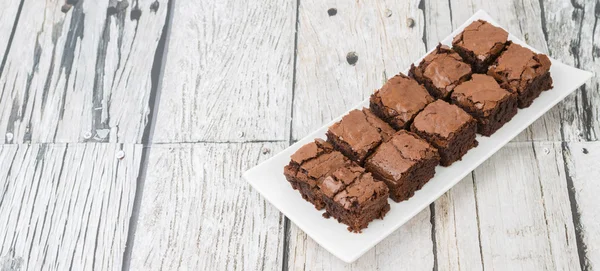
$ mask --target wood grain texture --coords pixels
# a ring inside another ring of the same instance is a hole
[[[0,1],[0,37],[3,37],[0,41],[0,77],[3,71],[3,67],[2,63],[6,57],[7,53],[9,52],[10,42],[10,36],[13,31],[14,27],[18,24],[19,14],[19,3],[16,1]]]
[[[173,31],[168,44],[168,50],[157,120],[157,128],[153,137],[155,142],[187,142],[210,141],[214,142],[276,140],[287,140],[286,132],[289,128],[288,115],[291,100],[293,73],[296,1],[288,0],[275,2],[266,0],[256,1],[230,1],[179,1],[175,6],[172,25]]]
[[[398,230],[384,240],[352,264],[347,264],[335,257],[320,246],[293,224],[290,226],[288,269],[293,270],[432,270],[434,266],[433,244],[431,240],[432,229],[430,221],[430,212],[428,208],[418,214]]]
[[[89,270],[93,269],[114,270],[121,268],[136,185],[136,181],[141,155],[142,145],[99,144],[90,144],[44,145],[0,145],[0,204],[0,270]],[[123,159],[117,159],[117,153],[122,150],[124,155]]]
[[[404,69],[412,62],[426,52],[422,37],[424,27],[422,13],[418,8],[416,1],[352,2],[344,1],[303,1],[299,4],[298,31],[298,43],[296,69],[296,79],[292,117],[292,139],[299,139],[341,114],[367,97],[387,79]],[[434,265],[433,244],[431,237],[432,232],[429,209],[427,209],[351,265],[344,263],[327,252],[294,225],[290,225],[287,267],[291,270],[338,270],[343,269],[360,270],[377,268],[383,270],[396,270],[400,267],[410,270],[421,269],[432,269]],[[330,17],[330,9],[336,9]]]
[[[524,0],[496,1],[474,0],[424,0],[427,43],[431,46],[448,35],[478,10],[482,9],[489,13],[495,20],[509,31],[535,48],[544,52],[564,63],[598,73],[599,65],[596,59],[600,56],[599,36],[600,30],[594,27],[600,15],[594,9],[599,5],[590,1],[542,0]],[[598,107],[593,101],[600,99],[597,78],[592,81],[570,96],[531,125],[527,130],[517,137],[514,141],[575,141],[596,140],[600,125]]]
[[[540,6],[543,11],[541,15],[542,21],[541,27],[544,32],[550,55],[569,65],[593,72],[597,74],[588,83],[580,88],[552,111],[556,114],[545,114],[539,122],[551,122],[556,123],[557,113],[561,121],[557,130],[561,131],[562,139],[569,141],[592,141],[600,139],[600,80],[598,76],[600,72],[600,26],[600,1],[584,0],[565,1],[561,0],[539,0]]]
[[[268,203],[241,178],[241,173],[284,148],[286,143],[250,143],[242,144],[168,144],[154,145],[150,150],[147,173],[136,232],[134,239],[131,263],[132,270],[272,270],[281,270],[284,238],[284,219],[277,209]]]
[[[135,143],[140,142],[147,123],[151,85],[151,71],[158,42],[164,24],[167,11],[166,0],[159,1],[158,9],[151,10],[150,6],[155,0],[142,0],[129,3],[125,1],[79,1],[66,13],[60,12],[65,0],[25,1],[18,25],[0,82],[0,142],[11,143],[46,142],[116,142]]]
[[[578,258],[570,206],[566,204],[569,200],[560,147],[552,143],[530,144],[532,143],[517,143],[508,145],[474,171],[476,201],[481,243],[480,242],[483,265],[485,269],[503,268],[525,270],[547,269],[578,270]]]
[[[403,70],[425,53],[425,46],[422,40],[424,26],[422,13],[418,8],[416,1],[386,1],[376,2],[321,0],[302,0],[299,7],[298,40],[296,71],[296,79],[292,123],[293,139],[300,139],[332,119],[342,114],[366,98],[388,78]],[[347,60],[348,53],[355,53],[357,57],[356,63]],[[333,17],[328,14],[329,8],[334,8],[338,11]],[[410,27],[408,23],[409,17],[415,24]]]
[[[472,175],[469,175],[438,199],[435,201],[435,213],[434,217],[435,229],[436,252],[438,267],[439,270],[482,270],[483,264],[481,259],[478,221],[477,218],[477,204],[475,200],[474,185]]]
[[[563,148],[565,156],[565,166],[568,171],[567,175],[572,195],[571,200],[571,205],[575,214],[574,219],[578,237],[577,241],[579,249],[580,259],[582,269],[589,270],[595,270],[600,268],[600,211],[598,208],[598,196],[600,193],[600,169],[597,164],[600,159],[600,142],[575,142],[567,144],[563,144]]]
[[[441,269],[458,270],[504,269],[519,270],[579,270],[579,260],[576,237],[569,201],[568,183],[564,168],[560,143],[510,143],[473,172],[474,182],[470,177],[464,180],[436,201],[436,233],[438,262]]]

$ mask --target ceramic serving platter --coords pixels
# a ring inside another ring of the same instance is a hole
[[[448,167],[437,166],[435,176],[409,200],[399,203],[389,200],[391,209],[383,220],[375,220],[359,234],[349,232],[346,225],[338,223],[334,218],[326,219],[321,216],[324,211],[316,210],[313,205],[303,200],[298,191],[294,191],[283,175],[283,167],[289,163],[291,155],[299,148],[317,138],[324,138],[329,125],[341,119],[342,115],[266,161],[245,172],[243,176],[251,185],[256,190],[309,236],[331,253],[347,263],[354,261],[393,232],[451,188],[472,171],[559,102],[586,82],[593,74],[564,64],[552,58],[551,74],[554,82],[554,88],[541,94],[529,108],[519,110],[516,116],[490,137],[477,136],[479,146],[472,149],[459,161]],[[499,26],[485,11],[479,11],[442,41],[442,44],[451,45],[452,38],[459,33],[474,20],[482,19]],[[509,33],[509,40],[538,52],[514,36]],[[357,108],[368,107],[369,103],[368,98],[350,110]],[[420,59],[414,63],[420,63]]]

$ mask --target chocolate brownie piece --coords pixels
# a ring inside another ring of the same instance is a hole
[[[382,88],[370,96],[370,110],[380,118],[388,123],[396,130],[405,129],[409,127],[411,122],[418,112],[419,112],[428,104],[434,101],[434,98],[429,94],[425,88],[413,79],[401,73],[387,81]]]
[[[537,54],[528,49],[516,44],[510,42],[507,48],[489,68],[487,74],[494,77],[499,83],[501,87],[517,95],[518,99],[518,108],[524,108],[529,107],[533,102],[533,100],[539,96],[541,92],[552,88],[552,79],[549,73],[551,62],[547,56],[543,54]]]
[[[441,99],[429,104],[429,105],[417,115],[411,126],[411,130],[437,148],[441,159],[440,164],[443,166],[449,166],[454,162],[461,159],[464,154],[470,149],[477,146],[476,136],[477,124],[476,120],[458,106],[449,104]]]
[[[480,73],[486,73],[489,65],[497,58],[504,49],[507,43],[508,35],[506,31],[487,22],[482,20],[476,20],[464,29],[464,31],[454,37],[452,44],[455,51],[462,57],[464,61],[471,65],[473,72]]]
[[[435,175],[435,167],[439,164],[440,158],[437,150],[426,141],[415,134],[407,131],[401,130],[388,141],[380,145],[377,149],[365,162],[365,168],[375,176],[378,180],[383,180],[390,190],[390,196],[394,201],[399,202],[408,199],[427,182]]]
[[[390,192],[384,183],[375,179],[361,167],[354,165],[344,167],[340,168],[324,179],[319,185],[322,192],[326,210],[326,217],[331,216],[335,218],[340,222],[348,225],[348,230],[352,232],[359,232],[368,226],[369,222],[377,218],[382,219],[391,208],[387,200]]]
[[[327,136],[328,142],[332,143],[335,148],[353,161],[358,162],[361,166],[365,158],[374,151],[376,147],[383,142],[388,140],[396,131],[366,108],[361,110],[352,110],[338,122],[332,125],[327,132]]]
[[[478,121],[478,132],[485,136],[490,136],[512,118],[517,112],[517,100],[515,95],[501,88],[492,76],[481,74],[473,74],[472,79],[457,86],[451,96],[452,103],[457,105],[470,114]]]
[[[324,209],[324,203],[322,199],[322,193],[319,188],[318,184],[326,177],[339,168],[353,163],[350,161],[339,152],[334,150],[332,145],[321,139],[316,140],[303,146],[292,155],[290,163],[284,167],[284,174],[287,179],[295,190],[298,190],[304,199],[310,202],[319,210]]]
[[[432,96],[438,99],[447,99],[454,88],[459,84],[469,79],[472,73],[470,65],[462,61],[461,56],[447,46],[439,44],[433,52],[429,54],[422,60],[418,66],[412,64],[408,75],[414,78],[420,83],[423,84]]]

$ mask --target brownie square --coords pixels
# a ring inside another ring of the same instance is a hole
[[[326,210],[325,217],[331,216],[335,218],[340,222],[348,225],[348,230],[352,232],[359,232],[368,226],[369,222],[377,218],[382,219],[391,208],[387,200],[389,194],[389,190],[383,182],[375,180],[370,173],[365,172],[363,168],[356,165],[352,165],[340,168],[324,179],[319,185],[322,192]]]
[[[489,65],[497,58],[504,49],[507,43],[508,35],[506,31],[487,22],[482,20],[477,20],[466,27],[464,31],[454,37],[452,44],[454,49],[463,59],[467,63],[471,65],[473,72],[480,73],[486,73]]]
[[[477,120],[479,133],[485,136],[490,136],[512,118],[517,112],[517,100],[515,95],[501,88],[492,76],[481,74],[473,74],[472,79],[463,83],[456,87],[451,96],[452,103],[457,105],[467,112]]]
[[[366,157],[375,150],[378,145],[392,137],[395,132],[395,130],[375,115],[366,107],[361,110],[352,110],[338,122],[332,125],[327,132],[327,136],[328,142],[332,143],[335,148],[351,160],[356,162],[362,165]]]
[[[403,74],[398,74],[386,82],[382,88],[370,96],[370,108],[372,112],[380,118],[388,123],[396,130],[405,129],[409,127],[411,122],[418,112],[419,112],[428,104],[434,101],[434,99],[423,86],[413,79]]]
[[[542,91],[547,90],[552,88],[552,79],[549,72],[551,63],[548,57],[543,54],[537,54],[528,49],[516,44],[510,42],[507,48],[489,68],[487,74],[494,77],[499,83],[501,87],[517,95],[518,99],[518,108],[524,108],[529,107]]]
[[[440,158],[437,150],[426,141],[415,134],[407,131],[401,130],[388,141],[380,145],[377,149],[365,162],[365,168],[375,176],[378,180],[383,180],[390,190],[390,196],[394,201],[399,202],[408,199],[428,181],[435,175],[435,167],[439,164]]]
[[[411,131],[415,133],[438,149],[440,157],[440,164],[443,166],[449,166],[454,162],[461,159],[464,154],[470,149],[477,146],[478,142],[474,139],[476,138],[477,124],[476,120],[458,106],[450,104],[442,100],[437,100],[429,105],[417,115],[411,126]]]
[[[462,61],[461,56],[447,46],[439,44],[433,52],[429,54],[422,60],[418,66],[411,65],[409,76],[413,77],[420,83],[424,85],[431,95],[437,99],[447,99],[454,88],[459,84],[469,79],[472,73],[470,65]]]
[[[334,150],[332,145],[321,139],[316,140],[303,146],[292,155],[290,163],[284,167],[284,174],[287,179],[295,190],[298,190],[304,199],[310,202],[319,210],[324,209],[324,203],[322,199],[322,193],[318,185],[323,179],[339,168],[353,163],[350,161],[339,152]]]

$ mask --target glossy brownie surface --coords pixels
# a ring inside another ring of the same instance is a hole
[[[371,109],[376,115],[390,124],[394,128],[398,130],[407,127],[415,116],[419,112],[428,104],[434,101],[434,99],[423,86],[413,79],[403,74],[398,74],[387,81],[382,88],[371,95],[370,101]]]
[[[395,130],[385,122],[380,119],[367,108],[360,110],[352,110],[338,122],[332,125],[329,129],[327,133],[328,142],[331,142],[335,148],[352,160],[361,164],[364,160],[378,145],[392,137],[395,132]]]
[[[470,65],[464,62],[458,53],[446,46],[440,44],[435,50],[424,58],[418,66],[412,66],[409,75],[425,86],[431,95],[438,99],[443,99],[448,98],[453,89],[459,84],[469,79],[472,73]]]
[[[358,232],[367,227],[372,220],[379,218],[383,218],[390,208],[387,199],[389,195],[389,191],[386,185],[382,182],[375,179],[361,167],[354,165],[340,168],[324,179],[319,185],[323,193],[326,210],[326,216],[331,216],[335,218],[340,222],[348,225],[348,230],[354,232]]]
[[[454,162],[461,159],[464,154],[470,149],[477,146],[476,136],[477,124],[476,120],[462,109],[456,105],[450,104],[442,100],[438,100],[428,105],[423,111],[421,111],[417,116],[411,126],[411,130],[437,148],[441,158],[440,164],[444,166],[449,166]]]
[[[318,209],[322,209],[324,205],[318,184],[322,179],[341,167],[345,166],[352,163],[339,152],[334,150],[331,144],[321,139],[316,140],[303,146],[292,155],[290,163],[284,168],[284,174],[286,178],[291,184],[293,188],[299,191],[304,199],[312,203]]]
[[[465,30],[455,37],[452,43],[454,50],[461,55],[465,62],[471,64],[474,72],[485,73],[489,64],[500,54],[505,47],[508,38],[508,34],[506,31],[487,22],[482,20],[475,21],[465,28]]]
[[[392,199],[398,202],[407,199],[414,194],[414,192],[422,187],[435,173],[435,166],[437,166],[440,158],[437,150],[427,142],[415,134],[401,129],[393,138],[379,146],[375,152],[367,159],[365,167],[379,179],[383,180],[388,186]]]
[[[452,100],[459,104],[481,112],[481,114],[485,117],[489,116],[492,111],[503,101],[511,97],[511,93],[501,88],[494,78],[483,74],[474,74],[471,80],[467,81],[456,87],[452,95]]]
[[[513,93],[517,94],[520,108],[528,107],[539,94],[543,91],[552,88],[552,79],[549,73],[551,63],[548,57],[543,54],[537,54],[530,50],[517,44],[511,43],[506,50],[500,56],[489,68],[487,74],[495,78],[502,88],[506,89]]]
[[[470,115],[456,105],[452,105],[442,100],[437,100],[426,107],[415,119],[412,126],[419,131],[432,135],[436,135],[441,139],[449,139],[464,126],[474,120]]]

